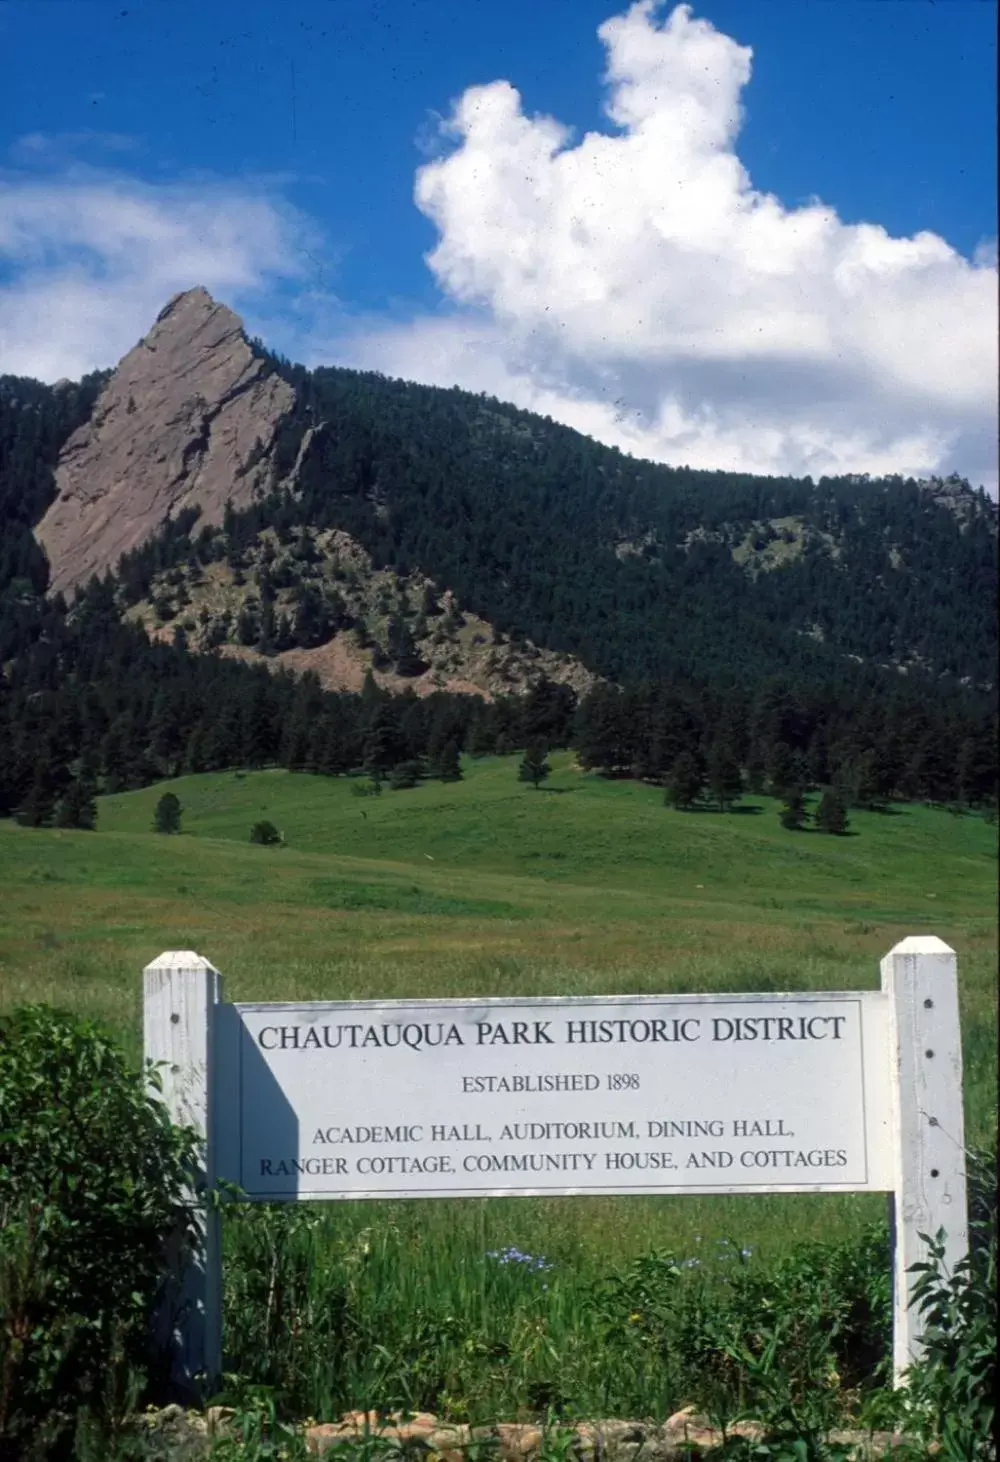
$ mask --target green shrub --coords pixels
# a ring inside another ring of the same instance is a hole
[[[148,1094],[144,1075],[129,1067],[120,1050],[96,1025],[42,1006],[28,1006],[0,1018],[0,1454],[6,1458],[63,1455],[84,1419],[110,1424],[135,1397],[134,1379],[152,1360],[148,1352],[149,1318],[166,1274],[168,1243],[182,1253],[192,1216],[182,1197],[196,1154],[194,1133],[172,1127],[161,1104]]]
[[[267,820],[261,820],[253,824],[250,833],[250,841],[255,844],[268,846],[279,845],[283,840],[281,834],[275,825]]]
[[[415,788],[419,783],[424,771],[423,763],[419,760],[414,759],[401,762],[392,767],[389,776],[389,785],[391,790],[406,790]]]
[[[173,834],[180,831],[182,807],[178,797],[173,792],[167,792],[160,797],[156,805],[154,816],[154,831],[163,834]]]
[[[880,1223],[859,1239],[843,1244],[800,1243],[766,1266],[757,1265],[750,1252],[723,1239],[712,1254],[698,1254],[679,1260],[666,1253],[640,1256],[596,1285],[592,1305],[595,1328],[614,1363],[608,1372],[608,1406],[623,1387],[658,1397],[663,1413],[688,1400],[723,1421],[751,1414],[780,1436],[805,1427],[817,1435],[843,1418],[844,1394],[869,1390],[883,1380],[890,1335],[890,1264],[887,1232]]]
[[[350,781],[350,791],[353,796],[360,797],[381,796],[381,781],[379,777],[373,776],[363,781],[355,780]]]
[[[983,1155],[970,1161],[970,1251],[949,1273],[944,1261],[944,1232],[924,1237],[930,1251],[927,1262],[912,1266],[919,1276],[910,1302],[919,1310],[924,1326],[922,1359],[908,1370],[904,1402],[907,1427],[927,1443],[933,1442],[946,1462],[965,1462],[996,1457],[993,1431],[995,1412],[997,1312],[997,1251],[995,1158]]]

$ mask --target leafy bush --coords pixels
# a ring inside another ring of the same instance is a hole
[[[193,1217],[182,1197],[196,1153],[194,1133],[171,1126],[163,1107],[147,1093],[145,1076],[129,1067],[119,1049],[96,1025],[42,1006],[28,1006],[0,1018],[0,1453],[6,1458],[65,1454],[79,1425],[88,1416],[109,1424],[135,1398],[134,1377],[152,1360],[148,1353],[149,1319],[168,1267],[168,1244],[181,1252]]]
[[[715,1254],[678,1259],[666,1253],[641,1256],[596,1286],[592,1311],[607,1350],[616,1356],[608,1386],[660,1394],[665,1412],[683,1397],[725,1421],[750,1414],[781,1435],[803,1428],[817,1435],[843,1418],[844,1392],[878,1385],[883,1376],[890,1331],[890,1269],[887,1234],[881,1224],[850,1244],[799,1244],[767,1268],[753,1263],[750,1251],[722,1240]]]
[[[360,797],[381,796],[381,782],[378,777],[374,776],[364,781],[352,780],[350,784],[350,791],[353,796]]]
[[[406,790],[415,788],[419,783],[424,771],[423,763],[419,760],[414,759],[401,762],[392,767],[389,777],[389,785],[391,790]]]
[[[994,1424],[996,1387],[997,1283],[997,1246],[995,1160],[982,1155],[970,1161],[970,1251],[949,1273],[944,1261],[944,1232],[924,1237],[929,1249],[928,1261],[912,1266],[919,1275],[911,1300],[925,1323],[922,1359],[907,1372],[905,1415],[910,1430],[927,1442],[934,1442],[947,1462],[995,1458]]]
[[[255,844],[268,846],[279,845],[283,840],[281,834],[274,824],[267,820],[261,820],[253,824],[250,833],[250,841]]]

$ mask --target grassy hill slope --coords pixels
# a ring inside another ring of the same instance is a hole
[[[0,998],[45,998],[99,1015],[115,1024],[138,1048],[140,968],[166,948],[195,948],[223,969],[230,998],[320,998],[870,987],[878,983],[878,960],[905,933],[935,932],[959,949],[967,1062],[967,1097],[972,1133],[983,1134],[995,1101],[994,1023],[996,1002],[994,921],[995,831],[982,820],[911,805],[888,814],[852,812],[852,835],[842,839],[782,829],[772,800],[753,796],[736,815],[670,811],[655,788],[581,774],[565,753],[541,792],[517,783],[515,757],[466,761],[464,781],[358,798],[350,780],[274,771],[202,775],[170,782],[184,809],[179,837],[152,833],[153,810],[164,785],[101,799],[97,834],[27,829],[0,822],[0,866],[5,894],[0,936]],[[249,828],[261,817],[275,822],[287,840],[281,849],[249,845]]]

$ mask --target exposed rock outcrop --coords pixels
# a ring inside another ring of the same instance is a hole
[[[359,691],[369,670],[381,688],[427,695],[439,689],[485,697],[522,693],[541,677],[568,685],[582,697],[599,679],[572,656],[498,633],[489,622],[461,607],[455,595],[416,570],[404,576],[389,568],[377,569],[364,546],[343,530],[301,528],[293,542],[282,542],[271,528],[242,550],[238,572],[224,558],[203,566],[187,565],[155,576],[151,596],[132,607],[127,614],[153,637],[170,641],[179,627],[193,650],[211,651],[299,674],[312,671],[327,690]],[[283,648],[278,626],[296,622],[304,593],[317,605],[326,605],[331,624],[330,635],[310,647]],[[408,628],[418,665],[402,675],[391,662],[389,618]],[[267,572],[273,632],[267,653],[260,653],[262,575]]]
[[[67,440],[56,469],[57,496],[35,531],[51,562],[51,589],[66,590],[116,565],[121,554],[143,543],[168,516],[198,505],[204,523],[220,523],[227,500],[243,508],[270,485],[270,451],[277,428],[294,405],[294,392],[252,352],[238,316],[199,287],[175,296],[164,308],[150,333],[122,359],[97,401],[91,419]]]

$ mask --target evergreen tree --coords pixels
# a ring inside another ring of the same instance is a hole
[[[527,747],[519,766],[518,778],[521,782],[530,782],[536,790],[540,789],[541,783],[550,776],[551,768],[546,755],[546,749],[543,744],[537,743]]]
[[[475,758],[493,754],[496,750],[496,728],[489,707],[484,706],[475,712],[469,728],[467,747],[469,754]]]
[[[406,745],[400,733],[397,716],[390,700],[386,699],[376,706],[374,715],[365,733],[363,743],[362,770],[374,779],[384,778],[398,762],[405,759]]]
[[[154,830],[159,833],[166,834],[174,834],[180,832],[182,808],[178,797],[173,792],[167,792],[160,797],[156,805],[154,817]]]
[[[689,809],[697,803],[704,791],[704,778],[698,761],[692,752],[684,751],[676,759],[670,771],[668,783],[665,794],[665,800],[669,805],[682,810]]]
[[[772,796],[783,798],[791,791],[802,788],[805,784],[806,771],[803,756],[784,742],[774,742],[766,753],[769,789]]]
[[[449,740],[435,758],[431,768],[432,775],[437,779],[444,782],[456,782],[462,779],[462,774],[458,743],[454,740]]]
[[[743,786],[740,764],[730,745],[725,742],[715,742],[710,749],[707,760],[707,773],[709,790],[721,813],[726,811],[742,796]]]
[[[779,814],[781,825],[785,828],[791,830],[802,830],[808,816],[805,806],[804,790],[800,787],[791,787],[784,792],[783,804]]]
[[[389,658],[395,665],[396,672],[401,676],[410,677],[421,675],[428,665],[419,656],[409,626],[399,616],[390,616],[387,627],[387,650]]]
[[[258,642],[260,635],[260,619],[255,601],[248,599],[242,604],[237,618],[236,631],[238,642],[245,646],[253,646]]]
[[[997,779],[996,744],[988,733],[977,736],[971,736],[962,740],[958,749],[955,772],[956,792],[959,801],[969,806],[977,806],[995,799]]]
[[[567,746],[577,702],[575,694],[569,686],[555,682],[544,676],[533,684],[524,698],[521,707],[522,733],[527,743],[544,742],[547,747]]]
[[[56,813],[56,825],[60,827],[92,830],[97,824],[97,807],[93,783],[81,777],[73,781],[66,789],[59,803]]]
[[[843,781],[850,790],[850,799],[854,805],[861,808],[872,809],[878,806],[882,800],[876,753],[869,748],[858,755],[845,769]]]
[[[21,826],[32,827],[43,827],[51,824],[56,810],[56,796],[48,766],[39,766],[26,794],[17,807],[16,820]]]
[[[389,784],[391,790],[402,790],[413,789],[418,785],[423,774],[423,763],[418,759],[412,759],[398,763],[390,769]]]
[[[822,795],[815,816],[815,824],[818,830],[829,834],[842,835],[848,831],[849,821],[845,804],[838,791],[827,789]]]

